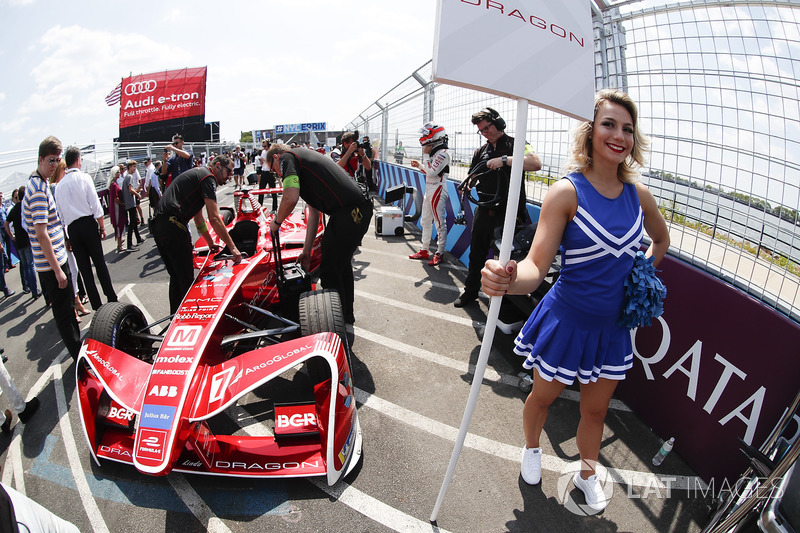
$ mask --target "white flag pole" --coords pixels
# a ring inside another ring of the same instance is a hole
[[[491,301],[481,348],[463,418],[451,457],[437,500],[430,518],[430,522],[435,522],[460,455],[477,401],[492,345],[502,298],[496,295]],[[515,139],[512,157],[512,164],[508,197],[499,257],[499,261],[504,264],[509,260],[511,251],[519,200],[520,185],[522,180],[525,145],[525,134],[527,130],[528,100],[520,97],[517,101],[517,108],[515,128]]]

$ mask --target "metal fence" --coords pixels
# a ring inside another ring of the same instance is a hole
[[[734,284],[796,320],[800,320],[800,236],[797,232],[800,184],[800,0],[697,0],[657,5],[625,1],[594,11],[595,71],[596,88],[614,87],[626,91],[638,102],[641,127],[652,139],[649,163],[642,176],[660,202],[672,236],[671,253]],[[543,160],[540,176],[558,177],[568,149],[573,120],[532,106],[524,129],[514,124],[516,102],[480,92],[431,82],[432,63],[423,65],[357,115],[348,126],[371,136],[384,160],[393,161],[395,148],[401,141],[409,158],[421,157],[417,130],[431,118],[446,126],[456,160],[466,164],[482,140],[469,120],[473,112],[490,105],[507,120],[509,133],[522,132]]]

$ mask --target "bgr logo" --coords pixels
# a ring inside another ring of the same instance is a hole
[[[142,94],[152,92],[156,89],[158,83],[154,80],[148,80],[139,82],[129,83],[125,88],[125,95],[132,96],[138,94]]]
[[[567,465],[561,472],[557,485],[557,497],[567,510],[579,516],[591,516],[597,514],[599,511],[593,509],[586,504],[584,496],[581,490],[574,486],[573,482],[573,478],[575,474],[580,472],[581,466],[581,462],[577,461]],[[602,488],[606,499],[610,500],[613,494],[614,482],[607,470],[596,462],[595,466],[597,478]]]
[[[120,419],[128,421],[131,421],[134,415],[134,413],[124,408],[120,408],[112,406],[109,411],[108,418],[113,418]]]

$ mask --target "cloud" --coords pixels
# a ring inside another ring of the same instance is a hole
[[[45,32],[39,41],[45,58],[30,71],[36,90],[21,106],[20,113],[31,113],[59,108],[69,115],[88,112],[97,113],[104,111],[104,96],[118,84],[120,79],[132,72],[151,71],[159,64],[158,58],[169,55],[171,62],[185,61],[190,55],[174,47],[157,42],[145,35],[130,33],[123,36],[103,30],[91,30],[77,26],[62,27],[58,25]]]
[[[29,121],[29,117],[18,117],[13,119],[0,122],[0,130],[4,133],[8,133],[12,135],[18,133],[22,131],[24,125]]]

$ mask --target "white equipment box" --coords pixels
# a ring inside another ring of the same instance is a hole
[[[375,217],[375,230],[377,235],[403,235],[404,231],[404,213],[399,207],[391,206],[383,206],[378,211]]]

